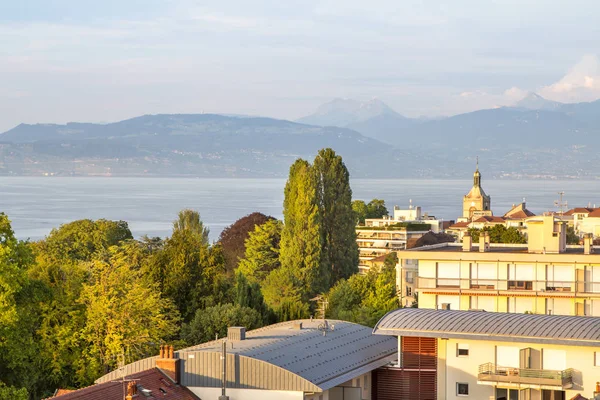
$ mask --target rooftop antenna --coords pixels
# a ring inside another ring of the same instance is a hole
[[[568,202],[567,201],[563,201],[563,197],[565,193],[564,191],[560,191],[559,193],[558,191],[559,196],[559,200],[554,201],[554,205],[560,209],[560,216],[563,216],[564,212],[564,208],[568,206]]]
[[[329,325],[325,317],[327,306],[328,308],[328,301],[326,297],[321,295],[319,295],[314,298],[310,301],[316,301],[320,308],[318,311],[320,315],[319,315],[322,321],[318,326],[317,329],[322,332],[323,336],[327,336],[327,332],[334,330],[334,325]]]

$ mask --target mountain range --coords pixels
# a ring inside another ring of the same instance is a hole
[[[550,101],[533,92],[511,107],[482,110],[449,117],[429,120],[406,118],[378,99],[363,102],[347,99],[336,99],[319,107],[314,113],[295,122],[270,118],[211,114],[147,115],[109,124],[75,123],[63,124],[22,124],[0,135],[0,175],[103,175],[233,177],[285,177],[290,164],[298,157],[312,159],[320,147],[331,147],[341,154],[353,177],[412,178],[464,178],[472,172],[475,156],[479,155],[487,176],[514,178],[524,177],[567,178],[600,178],[600,157],[595,149],[600,145],[600,102],[566,104]]]

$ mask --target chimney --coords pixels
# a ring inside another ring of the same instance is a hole
[[[168,376],[176,383],[180,383],[180,360],[176,358],[174,353],[174,349],[172,345],[161,345],[160,348],[159,358],[156,361],[156,367],[163,371]]]
[[[245,335],[246,331],[245,327],[230,327],[229,326],[228,331],[227,339],[231,341],[240,341],[245,340]]]
[[[137,398],[138,398],[137,386],[135,382],[133,381],[129,381],[127,387],[127,394],[125,399],[127,400],[131,400]]]
[[[489,232],[485,231],[481,231],[479,241],[479,252],[485,252],[489,251],[490,243],[490,239]]]
[[[303,326],[302,322],[298,321],[294,321],[292,328],[295,330],[302,330]]]
[[[583,238],[584,244],[584,254],[588,255],[594,253],[593,244],[593,238],[592,234],[588,233],[586,233]]]
[[[466,251],[467,252],[472,251],[472,238],[468,232],[466,232],[463,237],[463,243],[462,241],[463,246],[462,247],[462,251]]]

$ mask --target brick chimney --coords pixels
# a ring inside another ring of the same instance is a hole
[[[127,387],[127,395],[125,399],[128,400],[130,400],[138,398],[137,386],[135,382],[133,381],[129,381]]]
[[[592,234],[588,233],[587,232],[584,236],[583,240],[584,244],[584,254],[588,255],[594,253],[593,242],[593,238]]]
[[[472,251],[472,238],[468,232],[465,232],[462,243],[462,251],[468,252]]]
[[[172,345],[161,345],[159,357],[156,361],[156,367],[163,371],[167,375],[176,383],[180,383],[180,360],[174,356],[174,349]]]

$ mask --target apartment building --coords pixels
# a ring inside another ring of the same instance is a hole
[[[398,364],[379,369],[374,376],[373,395],[376,400],[461,400],[465,399],[488,400],[559,400],[600,398],[600,391],[596,383],[600,378],[600,318],[548,315],[536,315],[404,308],[393,311],[384,316],[374,328],[374,334],[398,337]]]
[[[403,284],[401,279],[408,271],[417,276],[414,290],[418,293],[419,308],[444,308],[454,310],[481,310],[496,312],[596,316],[600,316],[600,254],[595,254],[590,234],[585,237],[583,246],[566,246],[566,222],[552,216],[541,216],[528,220],[529,240],[527,245],[499,244],[490,244],[488,235],[482,233],[478,246],[472,242],[470,236],[466,235],[461,244],[447,243],[408,250],[398,251],[398,286]]]
[[[421,237],[429,232],[430,225],[418,223],[394,222],[391,220],[385,220],[387,223],[372,222],[377,220],[366,220],[370,225],[356,227],[356,233],[359,252],[359,271],[365,273],[370,267],[369,262],[396,251],[406,249],[407,242],[411,239]]]

